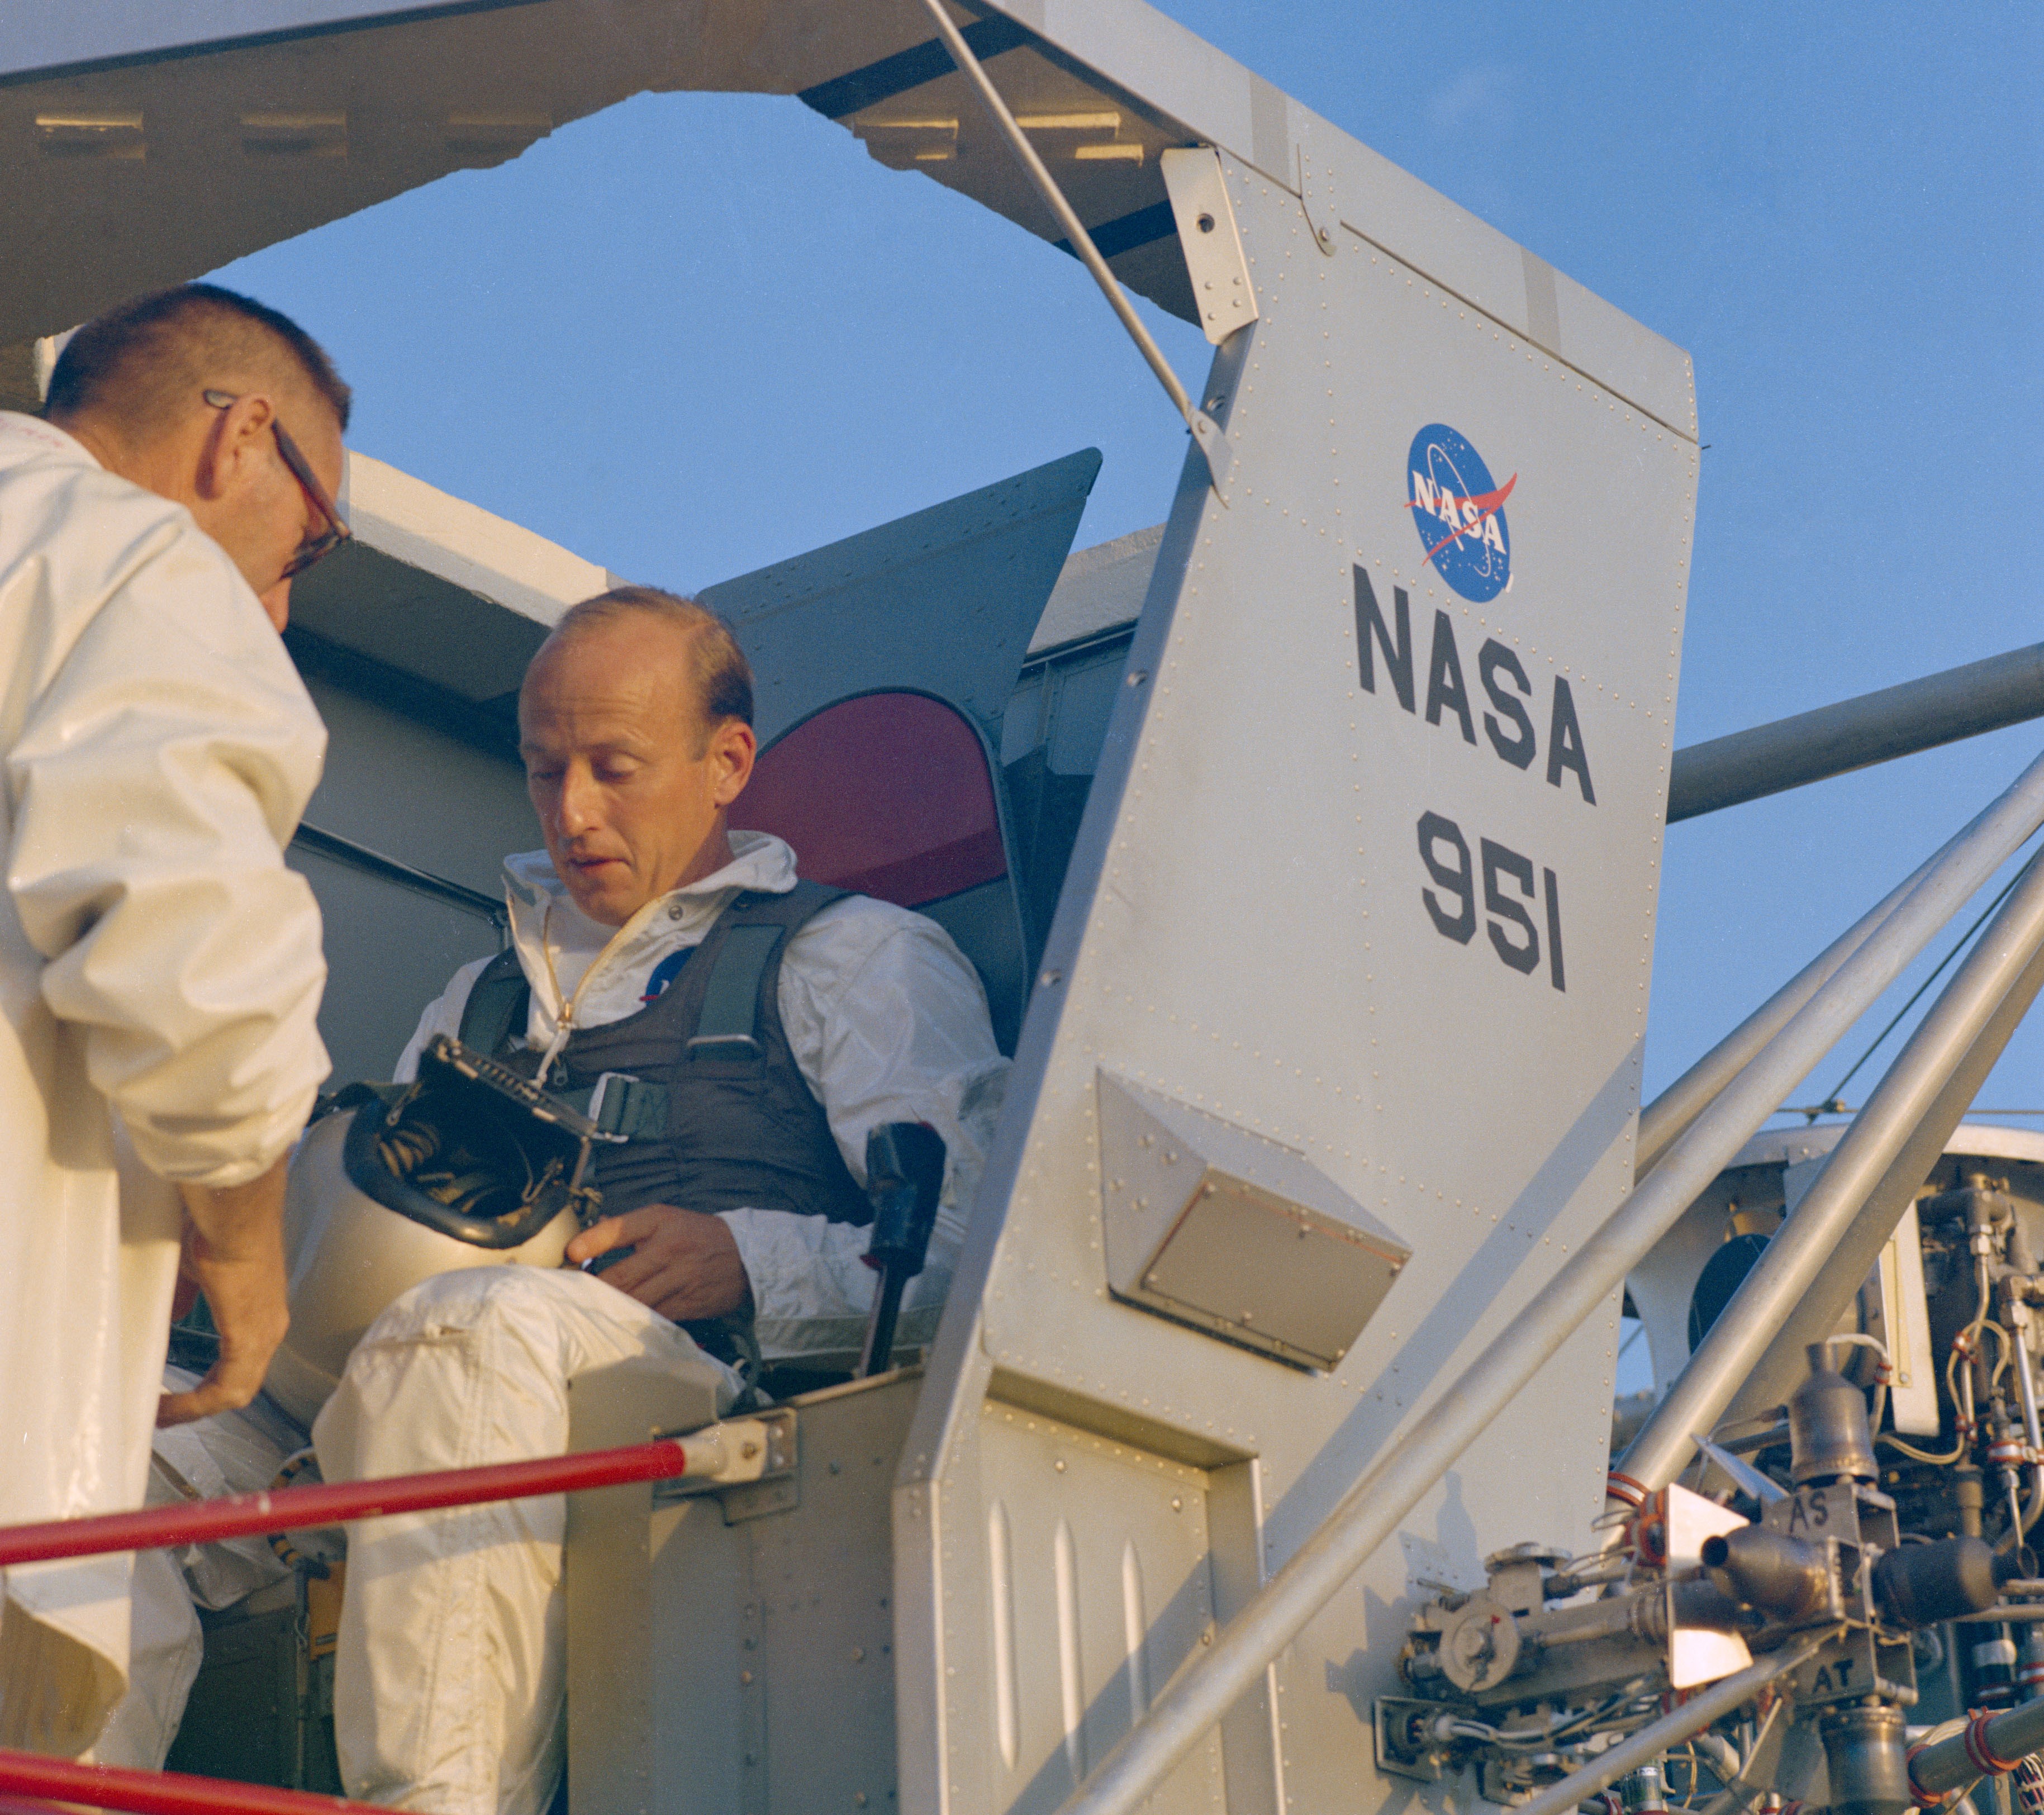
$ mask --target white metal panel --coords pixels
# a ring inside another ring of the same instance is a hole
[[[413,16],[463,6],[466,0],[411,0],[402,6],[379,0],[65,0],[65,4],[13,7],[0,22],[0,71],[10,74],[142,56],[243,38],[332,27],[398,12]]]
[[[344,506],[359,540],[425,573],[478,594],[549,629],[568,606],[604,590],[613,581],[605,569],[519,525],[363,453],[349,452]]]
[[[1913,1202],[1907,1209],[1879,1261],[1879,1275],[1893,1380],[1889,1397],[1894,1429],[1906,1435],[1935,1436],[1940,1429],[1936,1355],[1931,1344],[1918,1213]]]
[[[1214,1613],[1205,1475],[1013,1407],[989,1402],[984,1409],[980,1452],[984,1475],[988,1566],[978,1582],[993,1675],[992,1774],[994,1805],[1020,1811],[1054,1811],[1212,1628]],[[1154,1805],[1162,1811],[1208,1807],[1220,1767],[1219,1744],[1183,1766]]]
[[[960,1522],[1002,1482],[998,1459],[963,1462],[987,1367],[1061,1398],[1069,1417],[1261,1458],[1270,1562],[1293,1552],[1371,1456],[1460,1369],[1627,1189],[1696,467],[1693,445],[1384,252],[1349,235],[1326,256],[1287,190],[1228,160],[1263,319],[1223,348],[1204,394],[1220,399],[1235,461],[1226,507],[1190,472],[1167,530],[1020,1053],[1009,1103],[897,1494],[897,1532],[926,1514],[952,1537],[903,1582],[905,1655],[943,1655],[936,1693],[959,1708],[984,1705],[959,1634]],[[1102,1065],[1294,1148],[1414,1245],[1415,1257],[1337,1372],[1307,1375],[1112,1302],[1105,1286],[1092,1080]],[[1616,1308],[1576,1336],[1408,1525],[1460,1561],[1527,1537],[1582,1548],[1602,1500]],[[1297,1807],[1376,1806],[1366,1769],[1368,1697],[1390,1685],[1405,1586],[1400,1558],[1387,1552],[1308,1629],[1279,1670],[1288,1789]],[[1451,425],[1507,481],[1511,589],[1481,603],[1450,590],[1408,510],[1408,453],[1428,424]],[[1482,902],[1481,840],[1554,875],[1566,959],[1557,975],[1543,903],[1531,904],[1542,959],[1527,975],[1501,961],[1513,927]],[[1459,826],[1477,869],[1475,924],[1466,944],[1437,932],[1425,906],[1418,821],[1430,811]],[[1493,640],[1524,670],[1539,756],[1523,769],[1493,748],[1478,651]],[[962,1749],[938,1722],[905,1736],[904,1805],[972,1809],[1007,1806],[915,1747]],[[1407,594],[1412,698],[1407,710],[1381,649],[1366,690],[1356,644],[1358,567],[1388,619]],[[1472,742],[1444,700],[1426,713],[1437,617],[1470,695]],[[1572,700],[1590,779],[1547,765],[1554,701]]]

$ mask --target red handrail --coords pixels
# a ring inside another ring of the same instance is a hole
[[[217,1541],[233,1537],[317,1527],[381,1516],[713,1472],[723,1463],[724,1434],[715,1426],[691,1436],[570,1455],[356,1482],[284,1488],[120,1513],[0,1528],[0,1567],[94,1554]]]
[[[6,1815],[56,1815],[52,1805],[60,1802],[144,1815],[389,1815],[376,1806],[335,1797],[201,1776],[91,1765],[16,1751],[0,1750],[0,1810]]]

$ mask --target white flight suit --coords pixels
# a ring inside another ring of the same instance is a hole
[[[229,1187],[260,1175],[298,1133],[328,1063],[313,1023],[325,974],[317,907],[281,855],[321,772],[325,731],[273,626],[230,559],[182,509],[103,470],[78,441],[40,420],[0,412],[0,820],[7,885],[0,908],[0,1277],[6,1281],[0,1356],[8,1409],[0,1445],[0,1524],[109,1512],[142,1504],[182,1220],[174,1180]],[[89,1748],[125,1686],[129,1662],[129,1558],[122,1555],[11,1569],[0,1593],[0,1743],[68,1755]]]
[[[564,1646],[560,1565],[565,1505],[558,1496],[359,1525],[352,1529],[335,1695],[343,1775],[351,1795],[414,1809],[536,1815],[547,1805],[562,1765]],[[508,1266],[447,1273],[405,1293],[371,1325],[315,1428],[321,1469],[329,1482],[561,1454],[567,1442],[567,1382],[588,1369],[647,1354],[697,1367],[707,1359],[678,1327],[591,1275]],[[880,902],[854,898],[825,908],[790,937],[783,957],[777,1002],[790,1047],[855,1176],[863,1177],[866,1132],[888,1121],[927,1121],[947,1142],[947,1182],[927,1267],[906,1293],[899,1341],[928,1340],[949,1285],[1005,1081],[978,974],[935,922]],[[574,909],[542,852],[507,862],[513,936],[532,993],[528,1039],[542,1051],[559,1037],[570,998],[574,1027],[598,1026],[640,1011],[741,889],[782,893],[796,881],[794,854],[778,838],[734,832],[731,865],[649,906],[620,930],[590,922]],[[763,1354],[849,1368],[859,1347],[877,1276],[862,1263],[870,1232],[779,1210],[724,1212],[751,1279]],[[190,1680],[169,1658],[123,1726],[140,1744],[122,1762],[158,1763],[169,1744]],[[236,1414],[192,1428],[235,1486],[293,1446]],[[481,962],[463,969],[425,1015],[397,1070],[406,1079],[431,1034],[456,1032]],[[190,1574],[192,1594],[210,1606],[219,1586]],[[175,1455],[186,1477],[213,1464]]]

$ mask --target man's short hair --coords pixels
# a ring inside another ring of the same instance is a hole
[[[578,603],[566,611],[554,629],[555,637],[634,616],[652,617],[690,633],[690,659],[705,733],[727,720],[737,719],[751,726],[754,714],[753,674],[728,622],[694,599],[649,586],[624,585]]]
[[[86,413],[105,414],[130,433],[144,435],[169,427],[197,406],[201,391],[228,383],[299,383],[329,405],[344,432],[348,423],[352,395],[325,351],[290,318],[254,300],[216,286],[194,283],[154,293],[118,306],[81,326],[63,350],[52,374],[44,414],[58,421]]]

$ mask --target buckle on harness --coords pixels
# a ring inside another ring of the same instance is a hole
[[[687,1042],[687,1056],[691,1062],[699,1059],[732,1062],[758,1061],[763,1058],[763,1050],[756,1040],[749,1034],[713,1034],[694,1036]]]
[[[664,1133],[668,1112],[665,1091],[633,1075],[615,1071],[601,1073],[590,1095],[586,1116],[604,1136],[618,1143]]]

